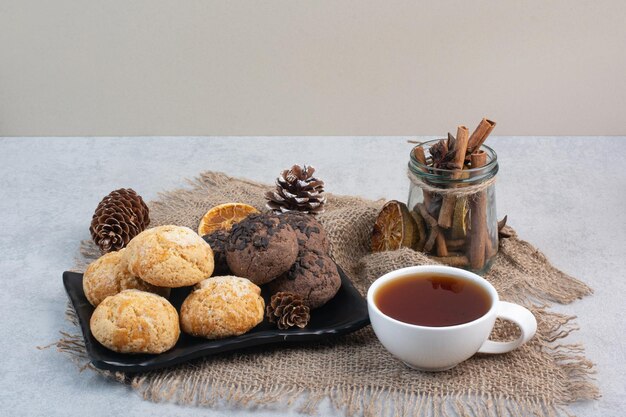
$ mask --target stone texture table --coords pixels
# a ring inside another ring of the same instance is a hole
[[[235,409],[210,410],[146,402],[130,389],[88,371],[79,372],[75,364],[54,349],[39,350],[35,347],[57,341],[60,330],[72,329],[64,318],[66,299],[61,280],[62,271],[71,267],[80,240],[87,238],[91,215],[100,199],[114,188],[132,187],[149,200],[159,191],[185,186],[185,180],[206,169],[271,183],[280,170],[300,162],[314,165],[332,193],[355,194],[368,198],[406,199],[408,188],[405,172],[410,145],[401,137],[302,137],[298,138],[256,137],[200,137],[178,138],[0,138],[0,209],[2,227],[0,237],[0,272],[2,276],[0,342],[0,410],[11,416],[100,416],[123,415],[170,416],[249,416],[252,412]],[[580,416],[618,416],[626,410],[626,213],[626,137],[494,137],[488,143],[497,150],[501,166],[497,187],[498,216],[507,215],[520,236],[542,249],[556,266],[588,283],[596,290],[594,295],[566,306],[554,306],[557,311],[577,315],[581,329],[568,339],[585,343],[587,356],[597,364],[597,379],[604,397],[597,401],[576,404],[569,409]],[[254,411],[254,416],[275,416],[284,410],[280,408]],[[324,403],[319,414],[333,415],[329,403]]]

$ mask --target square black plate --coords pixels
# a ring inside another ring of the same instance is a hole
[[[101,369],[128,372],[143,372],[176,365],[197,358],[259,345],[295,342],[304,342],[320,340],[330,336],[350,333],[369,325],[367,303],[343,272],[339,269],[342,284],[336,296],[326,304],[312,312],[309,324],[303,329],[295,328],[280,330],[266,320],[247,333],[240,336],[216,340],[209,340],[190,336],[181,332],[181,336],[173,349],[158,355],[144,354],[120,354],[105,348],[91,334],[89,323],[94,308],[85,297],[82,285],[83,274],[72,272],[63,272],[64,287],[77,314],[85,342],[87,352],[94,366]],[[177,310],[191,290],[191,287],[173,289],[169,299]],[[267,291],[263,290],[262,294],[267,305],[269,297]]]

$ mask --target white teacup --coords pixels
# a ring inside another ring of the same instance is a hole
[[[441,371],[450,369],[478,352],[493,354],[505,353],[517,348],[531,339],[536,332],[537,324],[535,317],[529,310],[517,304],[501,301],[494,287],[487,281],[474,273],[453,267],[432,265],[403,268],[390,272],[377,279],[369,288],[367,296],[368,307],[371,324],[378,339],[390,353],[412,368],[425,371]],[[395,319],[383,314],[374,301],[375,295],[381,286],[393,280],[410,275],[431,273],[446,275],[478,284],[490,295],[491,305],[487,313],[477,319],[463,324],[441,327],[432,327],[410,324]],[[488,340],[497,318],[512,321],[518,325],[521,330],[521,335],[516,341],[500,342]]]

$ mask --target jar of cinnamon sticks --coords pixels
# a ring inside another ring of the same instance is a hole
[[[448,138],[421,143],[413,148],[410,155],[408,175],[411,181],[408,203],[414,218],[423,225],[427,231],[427,237],[422,248],[418,248],[442,263],[471,270],[480,273],[489,269],[498,249],[498,230],[495,199],[495,180],[498,170],[497,154],[483,143],[495,125],[491,120],[483,119],[471,136],[465,126],[458,126],[456,138],[448,133]]]

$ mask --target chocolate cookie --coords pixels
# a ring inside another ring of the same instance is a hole
[[[291,226],[296,233],[300,250],[313,249],[327,254],[331,246],[326,233],[323,227],[312,215],[298,212],[291,211],[281,215],[281,218]]]
[[[282,291],[294,293],[303,297],[305,303],[312,309],[317,308],[323,305],[335,296],[341,285],[341,280],[336,265],[329,256],[319,251],[311,250],[305,250],[301,252],[292,268],[285,274],[268,284],[272,294]]]
[[[259,286],[274,279],[289,270],[294,263],[298,255],[298,244],[296,234],[292,228],[277,216],[272,214],[253,214],[233,226],[228,240],[226,255],[227,263],[230,269],[235,275],[246,278]]]
[[[213,276],[231,275],[231,272],[228,266],[226,258],[226,247],[230,232],[222,230],[217,230],[202,237],[210,246],[213,251],[214,257],[214,267]]]

